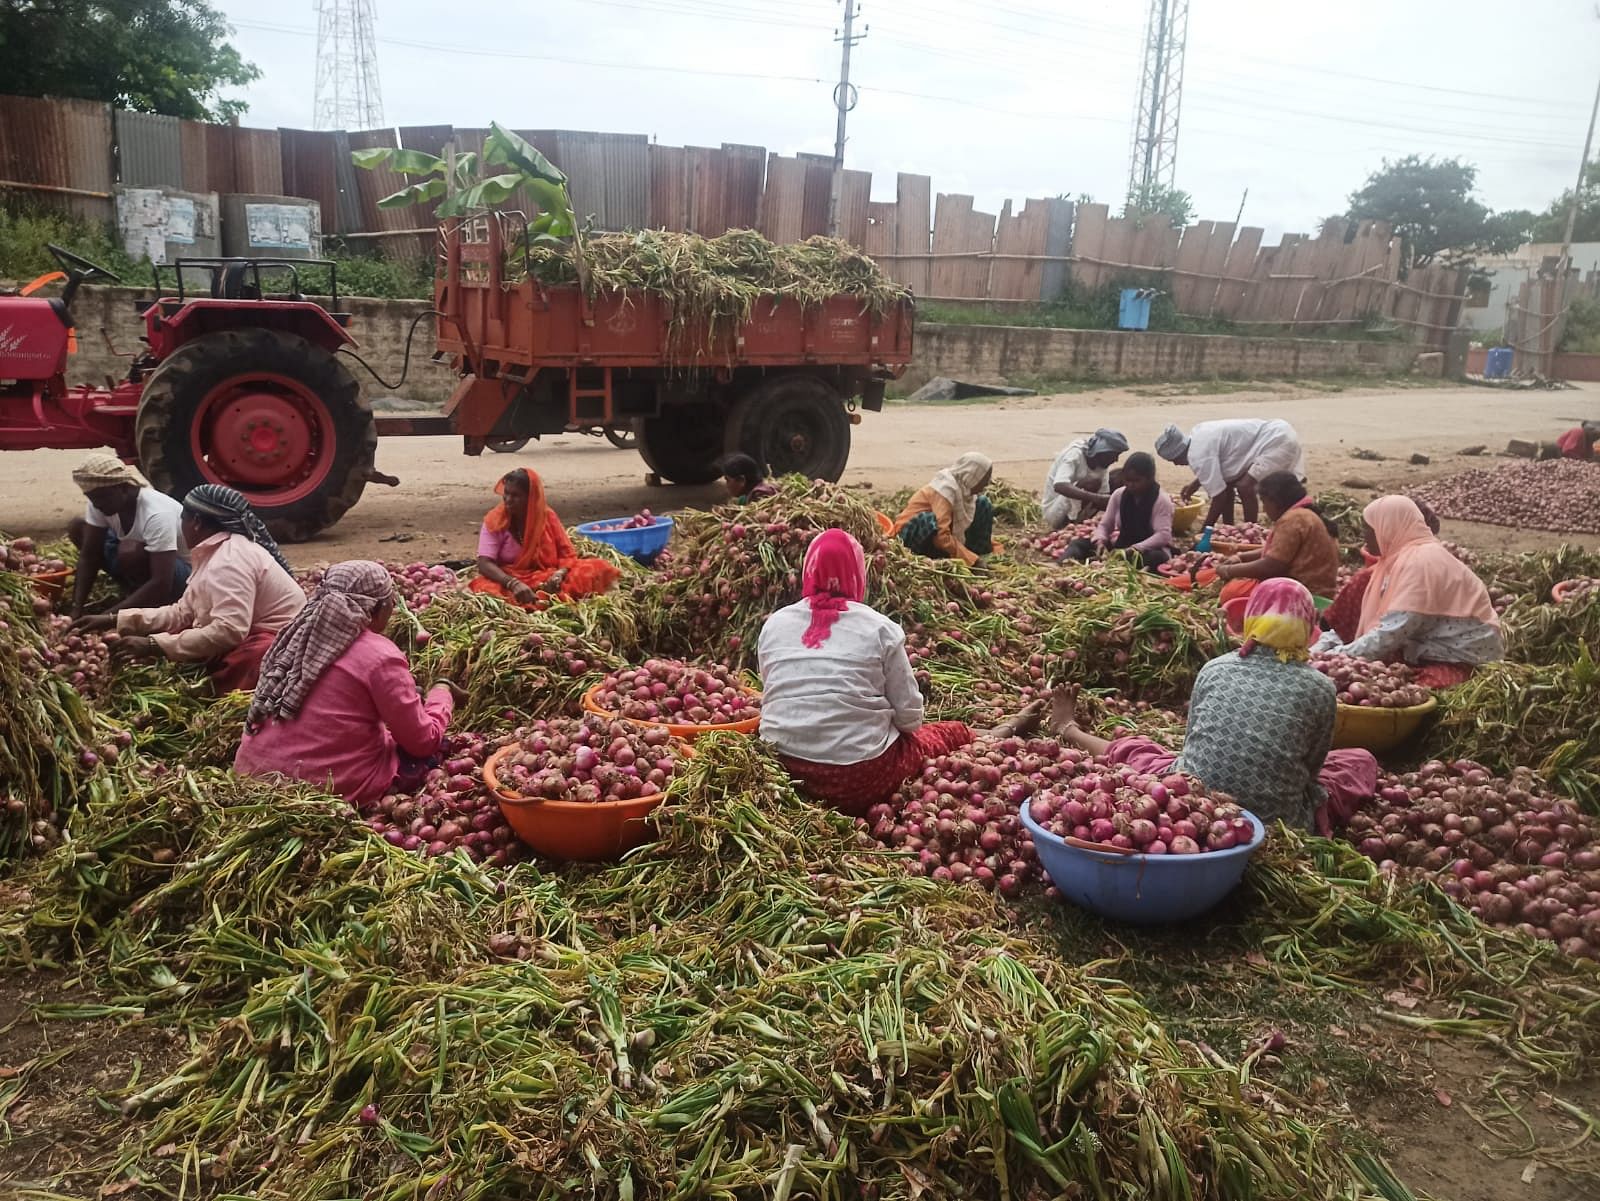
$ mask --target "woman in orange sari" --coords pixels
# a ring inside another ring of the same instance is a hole
[[[620,570],[602,559],[579,558],[556,513],[547,504],[542,480],[532,469],[520,468],[507,473],[495,487],[503,501],[486,515],[480,532],[477,564],[479,575],[470,585],[472,591],[500,597],[526,608],[534,608],[554,598],[573,600],[606,592],[620,577]]]

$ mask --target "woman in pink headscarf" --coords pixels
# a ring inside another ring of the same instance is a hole
[[[1407,663],[1420,668],[1422,682],[1436,688],[1464,682],[1476,665],[1501,658],[1505,650],[1497,618],[1485,584],[1438,540],[1420,507],[1407,496],[1391,495],[1372,501],[1362,513],[1369,557],[1376,556],[1363,592],[1352,638],[1342,638],[1336,630],[1324,635],[1317,649],[1373,660]]]
[[[865,604],[866,568],[861,545],[847,532],[832,528],[816,536],[808,547],[803,568],[803,599],[774,613],[764,624],[757,646],[763,690],[760,736],[777,750],[784,765],[809,794],[846,812],[862,815],[873,805],[885,801],[929,759],[970,743],[977,735],[962,722],[924,723],[924,703],[906,652],[903,629]],[[1038,723],[1042,705],[1035,705],[992,733],[1022,733]]]
[[[1336,714],[1336,690],[1331,680],[1310,666],[1308,648],[1317,626],[1312,594],[1295,579],[1279,577],[1260,581],[1251,593],[1243,624],[1244,646],[1212,660],[1198,674],[1190,701],[1188,724],[1181,756],[1140,735],[1106,741],[1084,731],[1075,724],[1076,689],[1057,692],[1053,722],[1064,741],[1151,775],[1177,770],[1198,778],[1207,788],[1229,794],[1263,821],[1283,820],[1287,825],[1328,834],[1375,792],[1379,766],[1370,752],[1358,749],[1330,750]]]

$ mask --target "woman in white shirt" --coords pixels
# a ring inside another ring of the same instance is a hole
[[[857,816],[885,801],[930,758],[951,752],[978,736],[962,722],[924,723],[923,702],[905,648],[905,634],[897,624],[864,604],[867,571],[861,545],[845,531],[830,528],[813,538],[804,560],[802,600],[775,612],[764,624],[757,647],[764,692],[760,736],[773,747],[792,776],[815,798]],[[1037,726],[1044,702],[1036,703],[988,735],[1020,733]]]

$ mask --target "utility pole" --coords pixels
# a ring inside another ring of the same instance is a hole
[[[837,114],[836,137],[832,174],[827,232],[832,237],[838,237],[840,233],[847,114],[855,107],[858,97],[857,91],[850,82],[850,58],[853,45],[864,39],[869,27],[864,27],[860,36],[853,33],[853,23],[860,10],[855,0],[844,0],[845,9],[842,34],[836,33],[835,40],[842,43],[840,79],[833,93]]]
[[[1575,186],[1566,219],[1560,255],[1558,259],[1558,277],[1560,284],[1560,301],[1556,317],[1552,319],[1555,327],[1548,331],[1550,349],[1548,355],[1540,354],[1541,368],[1546,375],[1552,374],[1555,350],[1567,312],[1570,270],[1570,248],[1575,230],[1575,223],[1584,185],[1596,124],[1596,118],[1600,113],[1600,84],[1597,85]]]

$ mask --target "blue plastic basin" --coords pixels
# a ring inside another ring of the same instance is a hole
[[[1239,883],[1252,853],[1261,845],[1265,836],[1264,826],[1253,814],[1243,811],[1254,829],[1250,843],[1225,850],[1189,855],[1123,855],[1085,850],[1067,844],[1034,821],[1025,802],[1019,813],[1033,840],[1035,849],[1053,884],[1065,898],[1083,908],[1109,918],[1130,923],[1153,924],[1181,921],[1202,913],[1226,896]]]
[[[590,539],[608,544],[645,565],[651,564],[668,543],[674,528],[674,519],[669,516],[658,516],[652,525],[642,527],[607,529],[599,528],[611,522],[625,520],[628,518],[610,518],[579,525],[576,531]]]

